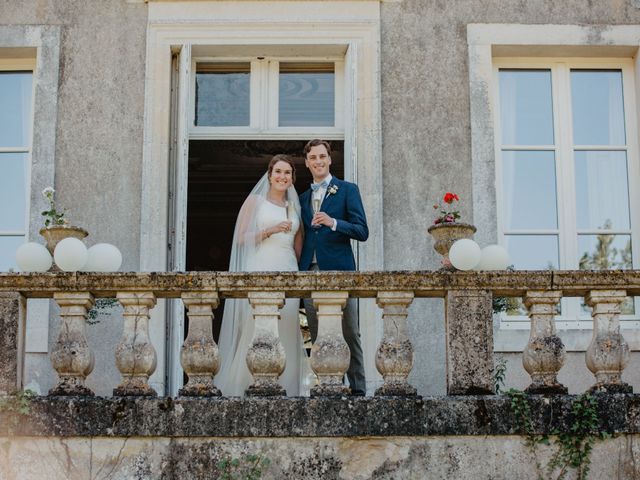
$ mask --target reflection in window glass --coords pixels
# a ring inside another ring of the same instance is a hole
[[[26,213],[26,162],[27,154],[23,153],[0,153],[0,232],[23,231],[26,229],[25,223]]]
[[[502,69],[499,74],[502,145],[554,145],[551,76],[550,70],[514,70]]]
[[[558,269],[559,260],[558,249],[558,239],[557,235],[505,235],[506,248],[509,253],[510,262],[516,270],[554,270]]]
[[[21,235],[22,236],[0,236],[0,272],[5,272],[11,269],[17,270],[15,255],[17,249],[21,244],[25,242],[25,237]]]
[[[599,235],[578,235],[578,245],[579,267],[582,270],[632,269],[631,235],[621,235],[601,234]]]
[[[0,72],[0,147],[30,147],[31,123],[32,72]]]
[[[627,164],[626,151],[575,151],[577,225],[579,229],[626,229],[630,228],[629,205],[629,196],[627,176]]]
[[[556,182],[554,151],[503,151],[502,191],[504,196],[503,203],[503,217],[505,229],[557,229]]]
[[[335,69],[333,63],[280,63],[279,88],[279,126],[335,126]]]
[[[603,70],[571,70],[571,89],[574,144],[579,145],[626,145],[623,100],[622,75],[620,70],[611,71]]]
[[[631,235],[602,235],[578,235],[578,242],[580,260],[579,263],[579,268],[583,270],[632,269],[632,258]],[[634,314],[634,303],[632,297],[627,297],[621,306],[621,314]],[[591,308],[586,305],[583,298],[581,304],[582,314],[591,316]]]
[[[250,126],[250,63],[198,63],[196,68],[195,117],[195,126]]]

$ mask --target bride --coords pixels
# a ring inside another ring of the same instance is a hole
[[[298,260],[302,246],[302,230],[300,226],[300,204],[293,184],[295,180],[295,166],[287,155],[275,155],[269,163],[267,172],[256,185],[244,202],[236,222],[229,271],[298,271]],[[242,396],[253,380],[246,363],[246,355],[253,338],[254,324],[248,299],[228,299],[225,303],[219,346],[222,363],[220,371],[216,378],[216,384],[225,396]],[[281,313],[281,317],[278,327],[281,342],[286,353],[286,367],[279,380],[289,396],[297,396],[302,393],[304,365],[307,360],[304,351],[298,316],[299,299],[287,299]]]

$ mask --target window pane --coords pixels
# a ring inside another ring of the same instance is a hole
[[[578,240],[579,268],[590,270],[627,269],[632,269],[631,235],[615,235],[601,234],[599,235],[578,235]]]
[[[335,122],[334,108],[335,102],[335,76],[333,63],[309,64],[281,63],[279,79],[279,126],[334,126]]]
[[[554,270],[558,268],[559,261],[558,248],[558,239],[556,235],[505,235],[507,251],[508,250],[510,259],[509,262],[518,270]]]
[[[629,201],[626,152],[620,151],[611,152],[603,151],[575,151],[575,158],[577,221],[578,229],[626,229],[630,228]]]
[[[502,184],[504,221],[505,229],[557,229],[556,181],[554,152],[548,151],[502,151],[503,164]]]
[[[30,147],[31,123],[32,72],[0,72],[0,147]]]
[[[571,77],[574,145],[622,145],[626,144],[623,102],[622,77],[621,71],[571,70]]]
[[[551,76],[550,70],[500,70],[500,100],[502,144],[511,145],[554,145]]]
[[[25,242],[25,236],[0,236],[0,272],[5,272],[11,269],[17,270],[17,267],[15,258],[15,254],[18,247]]]
[[[25,231],[26,206],[26,165],[27,153],[0,153],[0,232],[13,231]]]
[[[202,126],[250,126],[250,63],[198,63],[196,71],[196,100],[195,125]]]

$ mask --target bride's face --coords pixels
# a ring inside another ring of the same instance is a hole
[[[286,191],[292,184],[293,174],[291,165],[286,162],[282,161],[278,161],[273,167],[270,178],[271,189],[272,188],[278,191]]]

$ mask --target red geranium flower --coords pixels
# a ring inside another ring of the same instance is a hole
[[[450,192],[447,192],[444,196],[443,200],[444,200],[445,203],[450,204],[454,201],[454,200],[459,201],[459,199],[458,195]]]

